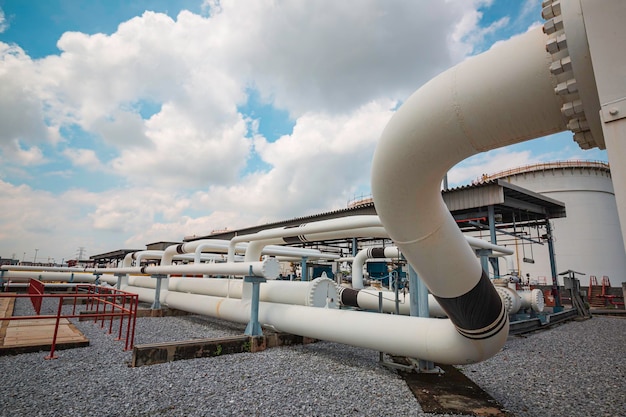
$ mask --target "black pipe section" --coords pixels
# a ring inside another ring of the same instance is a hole
[[[385,258],[384,251],[385,253],[385,248],[371,248],[368,255],[369,255],[370,258]]]
[[[303,236],[305,235],[297,235],[299,236],[294,236],[284,237],[282,238],[284,242],[284,243],[289,244],[300,243],[307,242],[307,239]]]
[[[478,340],[487,338],[500,331],[505,325],[507,321],[507,316],[501,299],[495,288],[484,271],[483,271],[480,279],[474,288],[468,292],[458,297],[449,298],[434,296],[462,335],[468,338]]]
[[[344,306],[355,307],[359,307],[357,300],[359,290],[357,290],[349,288],[343,288],[341,292],[340,299],[341,297],[341,302]]]

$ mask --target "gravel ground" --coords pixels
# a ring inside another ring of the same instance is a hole
[[[123,343],[90,322],[74,322],[91,342],[89,347],[58,351],[59,360],[44,360],[45,352],[0,357],[0,416],[326,416],[445,416],[424,413],[403,380],[378,362],[378,352],[334,343],[322,342],[301,346],[274,348],[261,352],[173,362],[136,368],[128,367],[132,354],[123,350]],[[511,337],[503,350],[493,358],[482,363],[460,367],[463,372],[518,417],[565,416],[626,416],[626,319],[596,317],[582,322],[571,322],[524,337]],[[136,344],[242,334],[245,327],[198,316],[137,319]],[[15,315],[34,314],[27,299],[17,299]],[[44,305],[44,310],[54,308]]]

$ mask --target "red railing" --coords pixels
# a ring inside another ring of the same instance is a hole
[[[108,287],[103,287],[90,284],[79,284],[75,286],[75,293],[59,294],[43,294],[44,284],[37,280],[30,279],[28,294],[7,294],[0,293],[1,298],[22,298],[29,297],[37,313],[37,316],[16,316],[0,318],[0,320],[11,320],[56,319],[50,354],[44,359],[53,359],[57,358],[54,354],[56,347],[59,326],[61,318],[93,318],[94,323],[100,323],[101,328],[105,328],[105,322],[108,322],[108,334],[113,333],[113,320],[119,318],[119,323],[116,341],[125,340],[124,351],[133,349],[138,302],[138,295]],[[53,315],[41,315],[40,311],[42,302],[44,298],[58,299],[57,313]],[[64,299],[73,299],[72,314],[62,314]],[[86,312],[76,315],[76,306],[79,299],[86,300]]]
[[[44,294],[44,285],[41,281],[34,279],[30,279],[28,289],[28,294],[31,295],[30,299],[34,309],[39,316],[41,310],[42,298],[36,296]]]

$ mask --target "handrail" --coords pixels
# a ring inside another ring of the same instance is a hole
[[[36,316],[16,316],[0,318],[7,321],[18,320],[49,319],[56,319],[50,353],[44,359],[56,359],[55,352],[59,326],[61,318],[94,318],[94,323],[101,322],[101,328],[104,328],[105,320],[109,320],[108,334],[113,333],[113,318],[119,318],[119,325],[117,341],[124,340],[125,344],[124,351],[133,349],[139,295],[113,288],[97,286],[90,284],[78,284],[74,294],[52,294],[36,293],[37,289],[31,292],[29,285],[29,294],[12,294],[0,293],[0,298],[30,298],[35,307],[36,302],[39,306]],[[56,315],[40,315],[40,307],[44,298],[59,299]],[[91,309],[96,304],[95,313],[76,314],[76,303],[78,298],[87,299],[87,308]],[[67,298],[74,299],[72,314],[62,314],[63,301]],[[125,337],[122,337],[124,323],[127,318]],[[38,283],[34,283],[34,287],[39,289]],[[31,280],[36,281],[42,285],[41,281]]]
[[[514,175],[552,169],[567,168],[593,168],[610,170],[610,164],[604,161],[582,160],[567,160],[565,161],[559,161],[531,164],[522,166],[501,171],[491,174],[484,174],[473,182],[475,184],[481,183],[509,176]]]

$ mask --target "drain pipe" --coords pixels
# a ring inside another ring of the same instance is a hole
[[[384,130],[374,155],[372,171],[372,191],[377,212],[388,233],[446,312],[459,333],[491,357],[505,343],[508,332],[508,319],[502,302],[442,199],[440,185],[445,173],[460,161],[476,153],[565,130],[565,125],[560,111],[561,103],[554,93],[556,82],[549,69],[551,59],[545,48],[546,36],[537,28],[467,60],[430,81],[412,95],[394,115]]]

